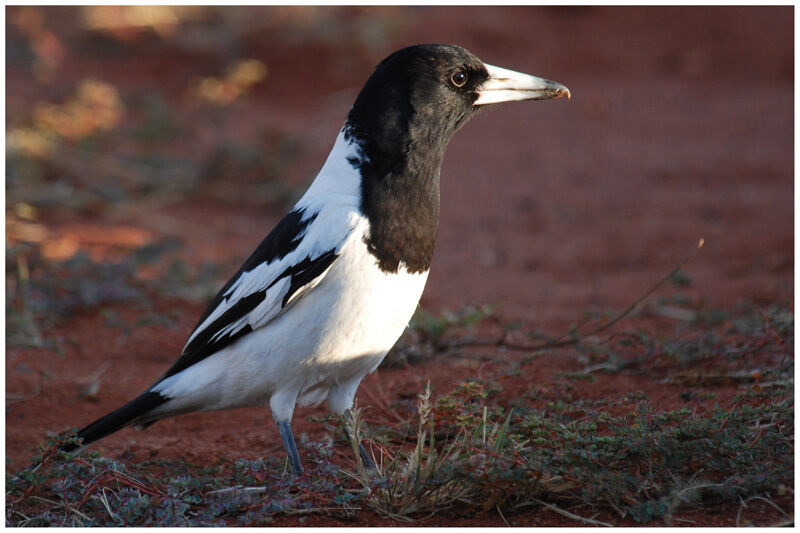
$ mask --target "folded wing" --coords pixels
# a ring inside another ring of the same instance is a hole
[[[160,378],[159,382],[185,369],[210,356],[251,332],[267,324],[286,309],[295,300],[305,294],[321,281],[325,273],[337,258],[339,249],[347,236],[347,231],[337,234],[318,219],[320,213],[297,207],[287,215],[263,241],[237,272],[219,292],[201,317],[176,363]]]

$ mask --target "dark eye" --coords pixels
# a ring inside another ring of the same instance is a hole
[[[462,87],[466,84],[468,77],[467,73],[464,71],[459,71],[452,74],[450,79],[452,83],[455,87]]]

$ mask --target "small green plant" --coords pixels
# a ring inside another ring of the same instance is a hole
[[[350,473],[369,493],[368,506],[377,513],[403,520],[456,508],[460,512],[496,509],[506,515],[546,500],[608,508],[642,523],[658,518],[670,518],[680,507],[693,507],[712,500],[733,502],[742,497],[766,491],[792,480],[792,455],[793,401],[789,396],[776,403],[754,406],[742,401],[732,410],[718,408],[706,416],[698,416],[689,409],[655,412],[646,399],[640,399],[627,415],[613,416],[581,402],[567,410],[545,413],[528,409],[504,410],[486,405],[482,388],[471,382],[433,403],[429,387],[419,399],[415,445],[411,450],[386,457],[376,472],[362,468]],[[351,421],[351,428],[359,427],[359,411]],[[576,420],[574,412],[584,413]]]

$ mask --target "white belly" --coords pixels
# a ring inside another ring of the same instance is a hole
[[[355,227],[333,264],[317,286],[291,304],[286,311],[261,328],[255,330],[219,352],[164,382],[160,389],[174,400],[163,406],[171,413],[198,409],[209,410],[255,405],[267,405],[275,394],[271,407],[276,418],[289,419],[296,400],[299,405],[315,404],[324,401],[332,387],[336,393],[335,404],[350,401],[361,379],[376,368],[407,326],[419,302],[429,272],[409,274],[402,265],[397,273],[385,273],[378,268],[376,259],[368,253],[363,238],[369,226],[365,218],[352,214]]]

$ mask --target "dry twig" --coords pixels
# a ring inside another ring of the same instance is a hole
[[[582,517],[569,512],[554,505],[543,501],[537,498],[532,498],[532,501],[536,502],[552,511],[574,520],[576,520],[585,524],[608,527],[615,527],[611,524],[589,518]]]
[[[543,349],[578,344],[582,338],[598,334],[608,329],[626,317],[632,312],[645,300],[678,272],[697,254],[704,244],[705,239],[701,238],[693,250],[672,270],[653,285],[642,295],[610,320],[586,332],[579,331],[589,320],[584,320],[578,324],[573,333],[565,333],[558,337],[536,344],[520,344],[507,341],[507,332],[504,331],[498,339],[491,340],[469,339],[459,339],[443,344],[443,348],[447,349],[482,346],[496,346],[515,351],[535,351]]]

